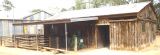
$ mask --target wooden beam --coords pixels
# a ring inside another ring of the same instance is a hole
[[[63,23],[67,23],[72,22],[68,19],[65,19],[61,20],[53,20],[41,21],[34,22],[24,23],[14,23],[13,25],[17,26],[20,25],[18,26],[25,25],[30,25],[43,24],[54,24]]]
[[[67,46],[69,44],[67,42],[68,34],[67,27],[67,23],[65,23],[65,35],[66,47],[66,53],[68,48]]]
[[[132,21],[136,21],[138,19],[122,19],[124,20],[120,19],[122,20],[111,20],[108,22],[125,22]]]
[[[146,19],[138,19],[138,21],[148,21],[154,23],[156,23],[156,20]]]

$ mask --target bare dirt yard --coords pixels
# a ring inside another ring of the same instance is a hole
[[[96,49],[84,50],[76,52],[68,52],[64,54],[63,53],[57,54],[52,53],[54,52],[41,51],[29,50],[18,48],[14,48],[4,47],[0,47],[0,55],[160,55],[160,36],[157,36],[157,37],[153,44],[149,47],[148,47],[141,51],[122,51],[114,50],[110,50],[106,48]]]
[[[44,52],[31,50],[22,49],[18,48],[14,48],[4,47],[0,47],[0,55],[54,55],[52,53],[48,52]]]

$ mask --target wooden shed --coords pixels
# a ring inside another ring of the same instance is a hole
[[[48,47],[61,49],[72,50],[78,50],[88,48],[102,48],[106,47],[111,49],[115,49],[124,50],[122,49],[129,50],[138,50],[148,46],[151,45],[155,38],[156,26],[156,21],[157,19],[156,14],[151,3],[149,2],[142,2],[140,3],[136,3],[123,5],[106,7],[99,8],[85,9],[81,10],[67,11],[60,13],[56,14],[52,17],[49,18],[44,21],[38,22],[25,23],[13,24],[16,25],[31,25],[44,24],[44,38],[49,38],[47,39],[50,40],[45,42],[48,43]]]

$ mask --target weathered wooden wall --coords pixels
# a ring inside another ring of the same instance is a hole
[[[148,44],[151,44],[155,38],[155,34],[154,36],[155,32],[154,29],[156,28],[154,23],[147,21],[118,21],[120,22],[110,22],[110,43],[111,41],[110,46],[110,48],[113,49],[121,49],[119,50],[123,49],[132,50],[136,50],[144,48],[148,46],[150,45]],[[145,23],[143,24],[142,22],[143,22]],[[145,25],[144,26],[144,27],[141,26]],[[146,30],[143,30],[144,29]]]
[[[132,18],[137,20],[127,21],[128,20],[124,21],[118,21],[114,20],[117,22],[112,21],[114,22],[111,21],[110,24],[110,38],[111,36],[110,40],[111,44],[110,48],[113,49],[118,49],[123,50],[121,49],[133,50],[137,50],[142,49],[148,46],[153,42],[155,38],[156,26],[156,17],[153,11],[150,6],[148,6],[146,7],[137,14],[137,18]]]
[[[137,19],[141,21],[138,22],[141,24],[140,29],[141,27],[141,31],[139,31],[140,33],[139,37],[140,35],[142,38],[142,42],[145,42],[143,43],[142,44],[140,47],[144,48],[149,45],[152,44],[153,40],[154,41],[156,37],[156,22],[157,18],[155,12],[154,14],[153,7],[150,5],[147,6],[137,14]],[[142,30],[143,29],[145,30]]]
[[[110,38],[111,36],[110,41],[111,39],[110,43],[111,41],[110,48],[120,49],[127,48],[132,48],[134,45],[134,47],[138,45],[135,44],[138,44],[134,42],[138,40],[137,39],[136,35],[138,34],[137,29],[138,26],[136,22],[111,22],[110,25]]]
[[[142,27],[141,21],[129,21],[127,22],[111,22],[110,29],[111,33],[110,31],[111,35],[110,33],[111,40],[110,38],[111,42],[111,48],[120,49],[136,50],[137,49],[146,47],[147,45],[148,44],[153,41],[153,40],[155,36],[152,34],[154,34],[153,30],[153,26],[152,26],[153,24],[149,22],[146,22],[145,27]],[[146,29],[144,33],[142,29],[144,28]]]

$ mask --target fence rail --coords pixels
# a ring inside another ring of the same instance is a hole
[[[41,49],[43,47],[48,47],[48,42],[47,44],[48,38],[45,38],[44,35],[38,35],[32,34],[28,34],[26,35],[15,35],[14,37],[10,37],[2,36],[0,38],[0,46],[12,47],[16,47],[30,49]]]
[[[0,45],[2,46],[13,47],[14,46],[13,43],[13,38],[12,37],[2,36],[0,38]]]

